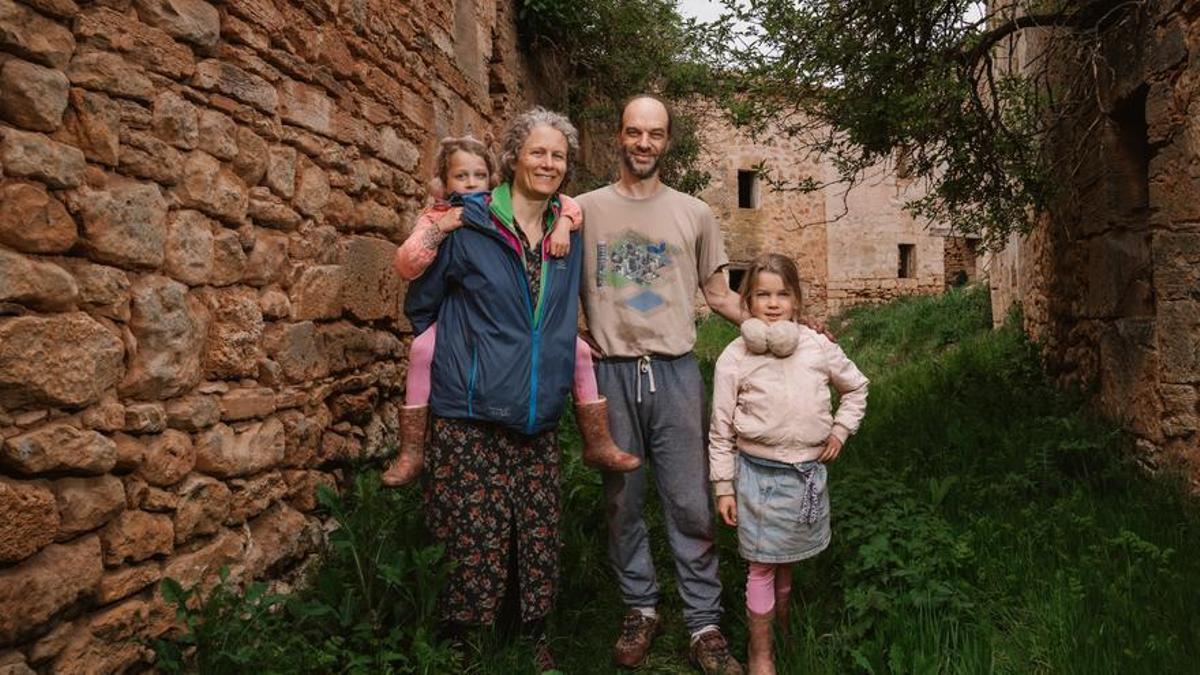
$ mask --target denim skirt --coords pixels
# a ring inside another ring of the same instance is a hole
[[[830,514],[826,466],[816,461],[789,464],[755,457],[739,453],[736,482],[739,552],[742,557],[751,562],[774,563],[796,562],[816,555],[828,546],[830,539]]]

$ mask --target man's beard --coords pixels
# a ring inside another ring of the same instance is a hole
[[[655,176],[659,170],[659,162],[660,156],[653,156],[652,160],[649,166],[645,168],[640,168],[635,164],[628,148],[622,146],[621,151],[621,156],[624,165],[631,175],[638,179],[646,179]]]

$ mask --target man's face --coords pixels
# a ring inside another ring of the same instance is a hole
[[[622,120],[622,128],[618,136],[622,161],[624,166],[632,176],[638,179],[650,178],[658,172],[660,158],[667,150],[669,143],[667,110],[661,103],[653,99],[643,98],[630,102],[625,109]]]

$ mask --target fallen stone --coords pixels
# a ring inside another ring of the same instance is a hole
[[[227,518],[231,505],[231,491],[223,482],[196,473],[187,478],[178,490],[179,501],[175,514],[175,540],[177,544],[182,544],[198,536],[215,534],[222,530],[222,524]]]
[[[68,63],[75,49],[75,40],[70,30],[56,22],[48,19],[12,0],[0,0],[0,48],[22,57],[59,70]]]
[[[99,534],[103,550],[103,560],[105,565],[109,567],[119,566],[128,561],[138,562],[156,555],[168,555],[173,551],[174,535],[172,520],[168,515],[154,514],[136,510],[126,510],[105,526]]]
[[[121,385],[123,395],[149,399],[163,399],[175,396],[195,386],[200,380],[200,351],[207,329],[207,312],[198,300],[188,296],[186,287],[164,277],[146,275],[133,284],[131,317],[128,325],[137,341],[129,362],[129,369]]]
[[[79,291],[74,279],[67,271],[55,264],[42,261],[0,248],[0,302],[13,302],[38,310],[54,312],[72,309],[78,299]]]
[[[19,59],[11,59],[0,65],[0,89],[6,93],[0,100],[0,117],[20,127],[36,131],[53,132],[61,126],[68,99],[69,81],[60,71],[50,69]]]
[[[82,183],[86,162],[83,152],[72,146],[57,142],[42,134],[22,131],[10,128],[0,128],[0,133],[4,137],[0,141],[0,160],[7,175],[38,180],[53,188],[76,187]]]
[[[0,186],[0,204],[5,205],[0,211],[0,243],[23,252],[47,254],[65,252],[74,244],[77,236],[76,225],[63,204],[52,196],[41,186],[35,183],[11,182]]]
[[[222,478],[228,478],[250,475],[278,466],[284,457],[285,441],[282,423],[273,416],[264,422],[254,423],[241,432],[236,432],[224,424],[219,424],[198,436],[196,442],[197,470]]]
[[[64,422],[54,422],[34,430],[7,438],[0,453],[0,464],[22,475],[32,475],[50,472],[69,471],[91,474],[103,474],[109,472],[116,464],[116,447],[113,441],[94,431],[81,430]]]
[[[27,558],[53,542],[60,527],[60,520],[53,494],[46,483],[39,481],[19,481],[0,476],[0,563],[10,564]]]
[[[13,567],[0,569],[0,644],[11,644],[29,638],[43,630],[48,622],[61,611],[81,600],[94,597],[103,570],[100,543],[97,535],[88,535],[65,544],[51,544],[36,555]]]
[[[100,189],[85,187],[71,197],[79,211],[83,225],[84,242],[95,260],[131,269],[159,267],[163,261],[166,230],[167,203],[156,184],[123,180],[110,182],[107,187]]]
[[[60,523],[58,541],[70,539],[79,534],[96,529],[104,525],[124,510],[126,501],[125,492],[121,480],[114,476],[107,475],[95,477],[73,477],[58,479],[52,484]]]

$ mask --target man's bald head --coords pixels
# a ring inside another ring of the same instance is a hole
[[[671,107],[662,99],[654,94],[640,93],[626,99],[621,107],[619,115],[617,129],[619,134],[626,126],[628,116],[635,115],[643,119],[658,117],[665,122],[665,129],[669,138],[674,116]]]

